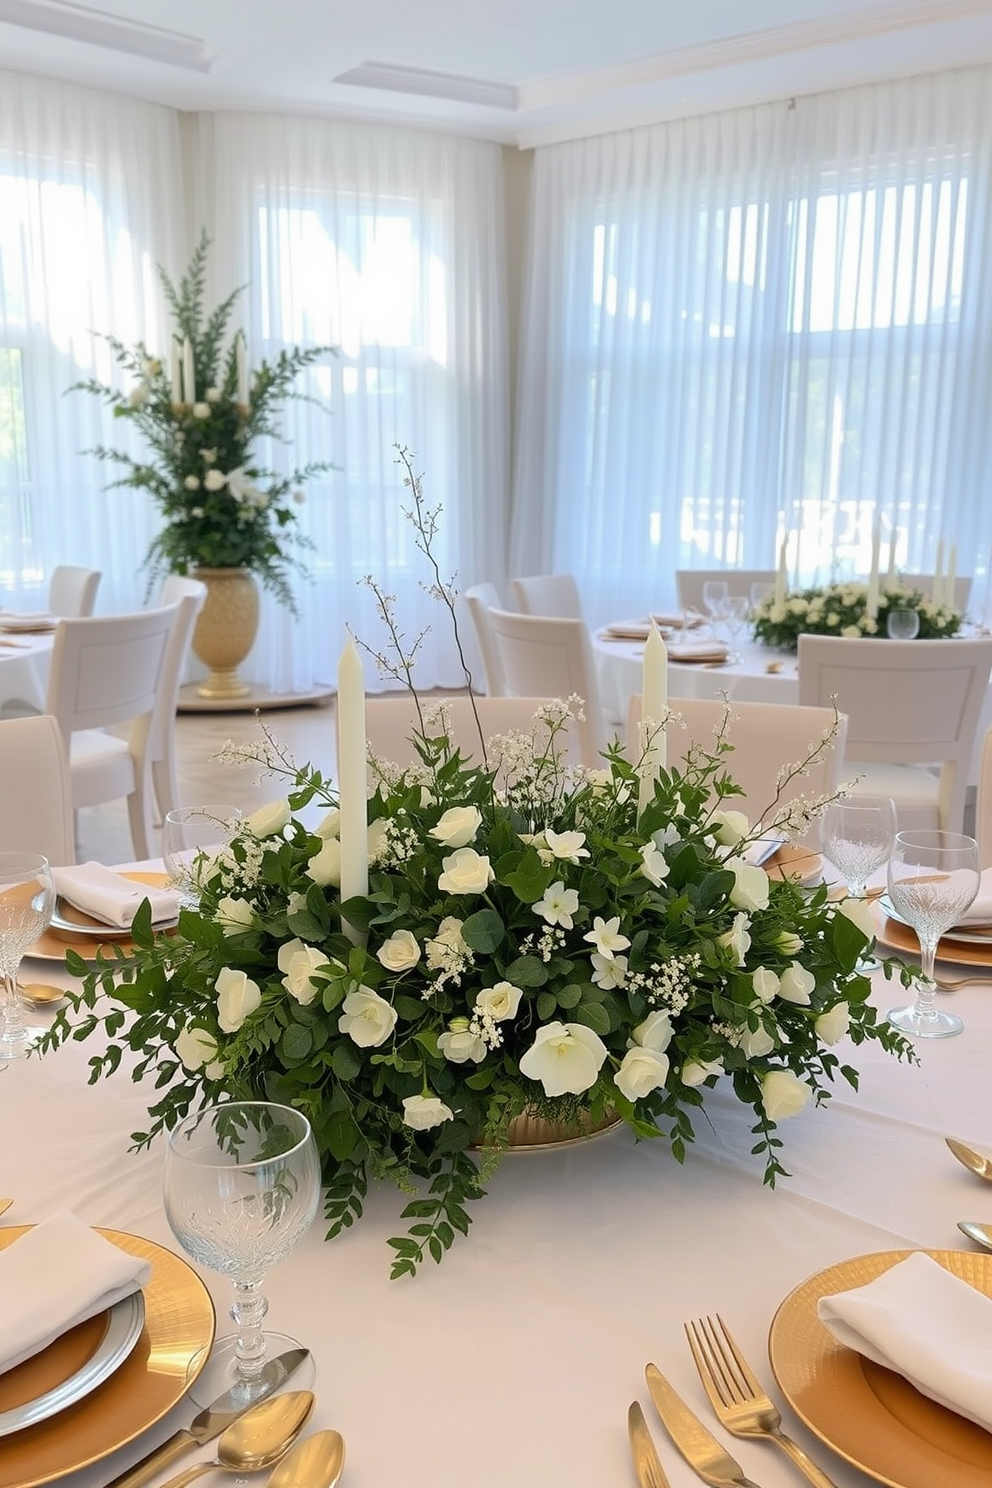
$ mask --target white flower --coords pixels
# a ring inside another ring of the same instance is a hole
[[[743,966],[747,952],[750,948],[751,938],[749,931],[750,922],[748,916],[742,912],[735,916],[731,929],[721,935],[717,939],[718,944],[729,948],[733,951],[736,958],[736,965]]]
[[[315,834],[325,839],[340,837],[340,826],[341,814],[339,808],[333,808],[327,812],[315,830]]]
[[[192,474],[186,476],[183,483],[185,488],[190,491],[196,491],[200,489],[200,481],[197,476]]]
[[[772,1070],[761,1079],[761,1101],[766,1114],[774,1122],[793,1116],[803,1109],[810,1099],[812,1092],[810,1087],[788,1070]]]
[[[683,1067],[681,1071],[681,1080],[684,1085],[692,1087],[700,1085],[709,1077],[722,1074],[724,1070],[723,1058],[711,1061],[700,1061],[690,1060]]]
[[[614,1082],[626,1098],[632,1102],[665,1085],[670,1066],[668,1055],[638,1045],[626,1053],[619,1069],[614,1073]]]
[[[550,925],[559,925],[566,929],[573,928],[573,916],[579,908],[579,897],[577,891],[565,888],[564,882],[559,880],[551,884],[545,892],[543,898],[532,905],[532,909]]]
[[[752,974],[752,984],[757,998],[764,1005],[770,1004],[779,991],[779,976],[769,968],[759,968]]]
[[[325,952],[298,939],[293,939],[280,945],[277,958],[278,969],[284,973],[282,984],[294,999],[301,1005],[309,1005],[317,997],[319,989],[312,980],[314,974],[327,968],[328,958]]]
[[[592,943],[600,955],[608,959],[612,958],[615,952],[627,949],[630,945],[630,939],[619,932],[620,918],[616,915],[605,922],[600,916],[595,916],[592,929],[584,934],[583,939]]]
[[[770,879],[762,868],[748,864],[740,859],[728,859],[725,864],[726,868],[733,872],[735,880],[734,886],[729,896],[731,903],[737,908],[753,911],[767,908],[769,900]]]
[[[594,951],[591,958],[593,968],[592,979],[593,983],[607,989],[611,989],[623,986],[626,980],[628,965],[628,958],[624,956],[606,956]]]
[[[257,984],[248,978],[243,971],[225,966],[218,974],[214,985],[217,994],[218,1022],[223,1032],[232,1033],[239,1031],[246,1019],[261,1005],[261,993]]]
[[[212,404],[220,401],[222,396],[221,391],[218,387],[211,386],[205,391],[205,397],[207,402]]]
[[[417,940],[410,931],[402,929],[393,933],[378,950],[377,957],[381,964],[389,970],[398,973],[411,969],[420,960],[421,950]]]
[[[847,1035],[850,1025],[850,1005],[846,1002],[840,1002],[816,1018],[814,1026],[818,1039],[829,1045],[835,1044]]]
[[[669,866],[663,852],[655,845],[654,841],[650,841],[639,850],[642,861],[640,872],[645,877],[655,886],[660,886],[669,873]]]
[[[580,859],[589,857],[589,853],[585,846],[586,836],[584,832],[570,831],[559,833],[547,828],[543,834],[546,847],[553,858],[578,865]]]
[[[193,404],[192,412],[194,417],[201,420],[209,418],[211,414],[211,409],[209,403],[205,402],[197,402]]]
[[[182,1028],[174,1043],[175,1053],[185,1068],[191,1072],[203,1068],[207,1079],[218,1079],[224,1072],[224,1063],[216,1059],[218,1051],[217,1041],[210,1032],[202,1028],[194,1026]]]
[[[248,817],[244,827],[256,838],[261,839],[281,833],[291,820],[291,812],[288,800],[281,799],[270,802],[259,808]]]
[[[736,846],[749,832],[750,824],[745,814],[737,811],[717,811],[712,814],[711,824],[714,829],[717,841],[724,846]]]
[[[130,393],[128,399],[129,403],[132,408],[140,408],[148,401],[149,393],[149,389],[147,384],[143,382],[135,386]]]
[[[206,490],[216,492],[223,489],[226,484],[226,478],[222,472],[215,468],[211,468],[207,470],[203,483]]]
[[[471,1030],[465,1018],[453,1019],[449,1028],[438,1037],[438,1049],[445,1058],[451,1062],[459,1064],[469,1062],[479,1063],[485,1058],[487,1047],[485,1040]]]
[[[523,993],[522,989],[507,981],[502,981],[479,992],[476,998],[474,1011],[478,1014],[487,1016],[495,1022],[506,1021],[516,1016]]]
[[[292,498],[295,503],[301,505],[305,503],[306,499],[305,493],[302,490],[298,489],[292,493]]]
[[[563,1023],[555,1021],[540,1028],[530,1049],[521,1057],[519,1067],[522,1074],[541,1083],[547,1096],[552,1098],[566,1093],[581,1094],[594,1085],[608,1052],[600,1038],[586,1026],[576,1023]]]
[[[342,1015],[338,1021],[338,1031],[347,1035],[360,1047],[378,1047],[390,1037],[397,1020],[397,1013],[390,1004],[371,988],[362,985],[346,996],[342,1005]]]
[[[218,901],[215,918],[227,935],[241,933],[252,926],[255,918],[252,906],[246,899],[227,896]]]
[[[632,1030],[632,1039],[636,1045],[660,1053],[667,1049],[673,1034],[670,1015],[667,1011],[656,1010]]]
[[[255,499],[260,493],[251,478],[246,475],[243,467],[238,467],[228,473],[225,478],[231,495],[239,504],[254,504]]]
[[[474,841],[482,822],[481,812],[474,806],[448,808],[435,826],[428,833],[444,846],[456,849],[463,847]]]
[[[205,464],[210,465],[216,461],[217,455],[217,451],[215,447],[214,449],[202,449],[200,453]]]
[[[760,1025],[756,1030],[744,1029],[741,1035],[739,1046],[747,1058],[758,1058],[766,1056],[774,1049],[776,1040]]]
[[[867,900],[854,898],[844,898],[837,905],[835,910],[850,920],[865,936],[869,940],[874,939],[875,931],[870,905]]]
[[[389,821],[384,818],[378,818],[369,823],[367,834],[367,848],[368,860],[370,864],[376,863],[385,850]]]
[[[803,948],[804,942],[798,935],[787,931],[781,931],[775,938],[775,946],[785,955],[794,956]]]
[[[323,843],[318,853],[308,859],[307,874],[317,884],[323,886],[339,886],[341,878],[341,841],[335,837],[329,837]]]
[[[810,1005],[811,995],[816,985],[815,977],[794,960],[780,978],[778,993],[779,997],[789,1002],[800,1005]]]
[[[468,847],[462,847],[442,860],[442,872],[438,879],[438,887],[441,892],[455,894],[474,894],[483,893],[495,876],[488,857]]]
[[[454,1118],[453,1111],[437,1097],[418,1095],[403,1098],[403,1123],[415,1130],[428,1130]]]

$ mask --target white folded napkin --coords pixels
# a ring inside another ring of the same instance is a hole
[[[978,892],[973,902],[956,923],[960,926],[975,925],[992,926],[992,869],[985,869],[982,873]]]
[[[776,853],[786,840],[783,836],[771,836],[759,839],[747,846],[742,855],[746,863],[753,866],[760,866],[766,862]]]
[[[70,1211],[60,1211],[29,1231],[0,1253],[0,1295],[3,1299],[3,1325],[0,1331],[0,1372],[7,1371],[42,1350],[70,1328],[102,1312],[145,1285],[152,1271],[149,1261],[129,1254],[98,1234]]]
[[[721,644],[712,642],[699,641],[681,644],[672,642],[668,644],[668,655],[670,660],[677,661],[708,661],[725,660],[728,653],[727,647]]]
[[[99,862],[92,861],[70,868],[52,868],[52,875],[57,894],[79,909],[106,924],[128,929],[141,902],[146,897],[150,900],[153,925],[173,919],[179,914],[180,897],[176,892],[149,886],[126,878]]]
[[[0,628],[12,632],[20,631],[31,632],[54,629],[58,618],[47,612],[26,613],[22,612],[0,612]]]
[[[992,1431],[992,1300],[946,1270],[923,1252],[916,1252],[865,1286],[819,1299],[818,1317],[839,1342],[903,1376],[923,1394],[985,1428]]]

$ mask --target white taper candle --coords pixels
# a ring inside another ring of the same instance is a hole
[[[191,405],[196,401],[195,375],[193,349],[189,338],[185,337],[183,347],[183,364],[184,402]]]
[[[780,545],[778,569],[777,568],[774,602],[776,606],[784,605],[787,586],[787,538],[783,538]]]
[[[242,333],[238,332],[235,343],[236,355],[236,402],[242,408],[247,409],[249,405],[249,388],[247,362],[245,342]]]
[[[931,599],[933,603],[938,604],[942,602],[943,594],[944,542],[942,538],[938,541],[934,575],[931,590]]]
[[[353,639],[350,635],[339,660],[337,707],[338,776],[340,808],[341,874],[340,892],[342,901],[368,893],[368,826],[364,680],[361,660]],[[355,944],[364,943],[365,936],[345,923],[343,928]]]
[[[950,608],[955,608],[955,589],[957,554],[956,544],[952,542],[949,549],[948,564],[943,586],[943,600]]]
[[[644,649],[642,676],[642,718],[646,724],[661,725],[668,710],[667,648],[656,624],[653,620]],[[663,728],[658,728],[652,735],[645,751],[638,793],[638,807],[640,812],[652,800],[658,772],[667,764],[667,739]]]
[[[869,618],[876,619],[878,614],[879,594],[880,522],[880,518],[876,515],[873,525],[871,545],[871,559],[867,590],[866,607],[866,612]]]

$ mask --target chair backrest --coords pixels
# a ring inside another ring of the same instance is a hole
[[[844,755],[847,724],[845,715],[835,716],[833,708],[731,700],[729,728],[724,736],[734,749],[722,757],[721,770],[743,789],[743,796],[726,797],[725,809],[743,811],[753,826],[773,818],[778,807],[796,798],[832,795],[838,787]],[[727,705],[720,699],[680,697],[669,699],[674,716],[666,729],[668,765],[681,766],[694,744],[711,750],[725,720]],[[627,756],[635,763],[639,753],[638,727],[642,715],[640,695],[631,697],[627,725]],[[801,765],[830,731],[835,730],[834,740],[804,772],[796,775],[778,792],[779,774],[788,767]]]
[[[152,760],[170,759],[172,754],[171,740],[180,688],[196,621],[206,600],[207,588],[203,582],[177,575],[168,575],[163,582],[160,593],[160,607],[175,607],[176,613],[163,663],[156,704],[150,726]]]
[[[676,582],[679,607],[683,610],[692,609],[704,614],[703,588],[707,581],[727,581],[729,595],[750,598],[752,584],[759,583],[774,585],[777,572],[773,569],[748,570],[735,568],[723,568],[714,570],[695,569],[691,570],[676,570]]]
[[[992,866],[992,728],[984,736],[977,787],[975,811],[975,836],[979,845],[981,863],[983,868]]]
[[[74,731],[151,718],[156,703],[161,674],[178,607],[174,605],[130,614],[61,620],[55,632],[45,710],[57,718],[67,746]]]
[[[973,580],[971,576],[955,576],[954,585],[954,608],[962,614],[967,610],[971,594]],[[918,590],[927,596],[931,596],[934,580],[933,574],[915,573],[899,573],[898,578],[899,582],[907,587]]]
[[[941,765],[938,815],[941,828],[961,830],[969,765],[992,668],[992,638],[953,640],[923,640],[855,639],[802,635],[799,639],[799,702],[824,706],[833,699],[848,718],[847,753],[849,761],[895,765]]]
[[[0,721],[0,850],[37,852],[45,855],[53,866],[67,866],[75,862],[71,791],[66,750],[61,730],[55,718],[46,714]]]
[[[484,582],[470,587],[464,591],[463,597],[471,618],[486,676],[486,694],[491,697],[504,697],[507,691],[500,653],[489,622],[489,611],[493,608],[502,608],[502,602],[495,585],[490,582]]]
[[[445,699],[433,698],[422,699],[421,707],[428,710],[442,702],[449,717],[450,735],[463,757],[477,764],[483,763],[479,724],[486,741],[495,735],[511,732],[531,733],[535,725],[535,713],[540,706],[551,699],[543,697],[475,697],[478,722],[467,694]],[[420,762],[420,757],[412,741],[412,734],[421,731],[420,716],[411,697],[405,694],[374,696],[366,698],[366,738],[372,753],[404,767]],[[580,763],[578,741],[573,727],[561,736],[567,745],[566,754],[571,763]],[[429,736],[437,731],[429,728]]]
[[[575,577],[570,574],[551,574],[512,579],[512,590],[521,613],[550,617],[583,619],[581,599]]]
[[[67,618],[89,617],[93,614],[97,592],[102,576],[100,571],[69,565],[59,565],[54,568],[50,577],[48,603],[50,612],[54,615]]]
[[[584,718],[577,721],[583,763],[592,769],[602,765],[601,754],[608,743],[594,659],[587,628],[580,619],[534,616],[493,609],[489,613],[490,626],[498,644],[509,695],[517,697],[559,697],[563,699],[575,694],[582,698]]]

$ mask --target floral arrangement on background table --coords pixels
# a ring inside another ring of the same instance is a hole
[[[169,338],[169,364],[150,353],[142,342],[130,348],[113,336],[107,337],[116,365],[135,382],[126,392],[90,378],[73,386],[98,396],[141,434],[150,451],[141,461],[122,451],[101,446],[87,452],[123,468],[124,473],[110,485],[149,491],[165,521],[145,558],[151,578],[166,573],[186,574],[195,568],[248,570],[293,611],[288,571],[304,567],[299,553],[313,545],[299,529],[297,509],[306,482],[333,467],[328,462],[313,462],[282,476],[261,464],[253,448],[261,438],[280,438],[275,416],[284,400],[305,396],[294,388],[299,373],[334,350],[318,346],[281,351],[275,359],[249,370],[244,336],[238,332],[224,349],[229,322],[242,289],[237,289],[208,315],[203,302],[209,240],[205,231],[177,288],[160,266],[159,276],[176,325]]]
[[[310,1118],[323,1159],[330,1238],[359,1218],[369,1180],[390,1179],[407,1195],[408,1233],[393,1239],[393,1275],[412,1274],[428,1254],[437,1260],[470,1222],[466,1202],[479,1197],[522,1112],[574,1123],[618,1114],[638,1138],[667,1137],[678,1160],[684,1158],[706,1087],[724,1079],[755,1115],[755,1146],[769,1183],[782,1173],[776,1122],[828,1097],[833,1079],[858,1080],[832,1046],[873,1039],[902,1057],[910,1046],[875,1015],[859,961],[874,937],[866,906],[770,877],[744,857],[757,833],[734,809],[727,726],[678,770],[664,767],[664,720],[646,720],[644,748],[636,765],[614,744],[594,772],[567,761],[571,701],[544,706],[531,734],[489,739],[483,764],[464,762],[447,735],[443,711],[422,711],[414,768],[373,760],[375,791],[360,807],[358,840],[347,826],[359,792],[338,794],[313,766],[297,767],[268,735],[247,757],[287,781],[286,795],[251,815],[226,850],[201,866],[199,909],[182,913],[176,935],[154,936],[145,905],[134,925],[135,952],[102,955],[94,969],[70,953],[66,962],[84,984],[42,1042],[45,1049],[102,1031],[110,1043],[91,1060],[91,1080],[119,1069],[125,1047],[138,1057],[132,1075],[157,1084],[143,1146],[199,1102],[258,1096],[295,1105]],[[826,803],[796,800],[771,813],[771,829],[800,834]],[[430,538],[435,519],[408,467],[417,540],[433,566]],[[433,565],[434,587],[453,613],[454,596]],[[350,891],[358,852],[360,893]]]
[[[799,635],[803,633],[849,637],[887,636],[887,615],[894,610],[913,610],[919,615],[919,639],[932,639],[955,636],[959,631],[964,617],[949,604],[934,602],[920,591],[890,580],[879,584],[876,615],[870,613],[868,585],[854,581],[788,592],[779,598],[773,591],[755,607],[752,618],[754,637],[765,645],[796,650]]]

